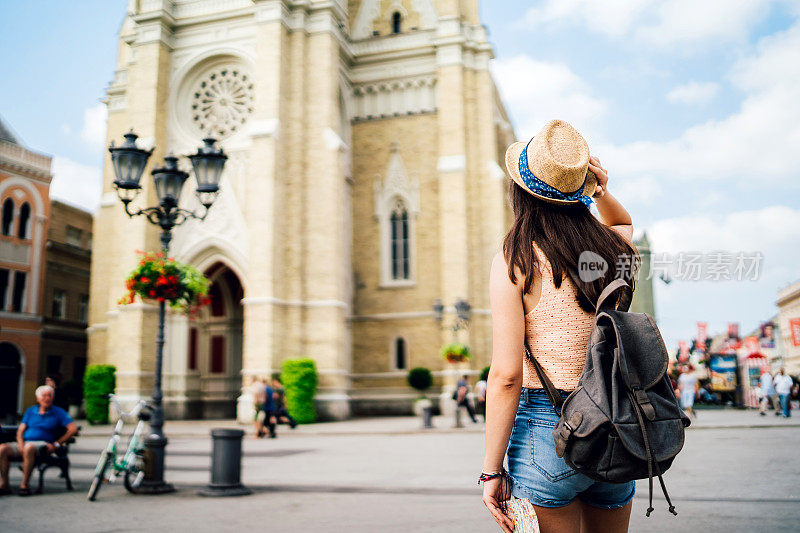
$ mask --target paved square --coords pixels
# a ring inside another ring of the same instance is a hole
[[[48,473],[44,495],[25,498],[10,496],[0,498],[0,531],[100,532],[105,531],[238,531],[254,529],[266,531],[432,531],[487,532],[498,531],[481,502],[475,478],[482,462],[483,433],[481,424],[454,431],[450,420],[436,419],[437,430],[419,431],[419,421],[413,417],[363,420],[305,426],[293,432],[282,426],[278,440],[244,440],[243,482],[255,491],[250,497],[206,499],[195,494],[209,479],[210,450],[209,427],[232,427],[233,422],[168,422],[166,428],[170,439],[166,478],[180,489],[175,494],[162,496],[135,496],[127,494],[120,483],[103,487],[95,503],[86,501],[86,489],[108,428],[86,428],[71,453],[76,491],[69,494],[55,472]],[[631,531],[667,532],[712,531],[753,531],[792,532],[800,530],[800,419],[787,420],[738,411],[701,411],[699,421],[688,430],[685,448],[664,478],[678,508],[678,517],[671,516],[657,488],[654,514],[645,519],[647,480],[638,484]],[[19,472],[12,472],[12,487],[18,483]]]

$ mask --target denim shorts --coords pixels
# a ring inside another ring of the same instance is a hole
[[[535,506],[554,508],[565,506],[577,499],[593,507],[604,509],[616,509],[625,506],[634,497],[635,485],[633,481],[621,484],[596,481],[571,469],[556,453],[552,431],[559,419],[544,390],[523,388],[507,452],[508,460],[508,469],[513,481],[512,493],[514,497],[527,499]],[[563,398],[569,394],[562,391]]]

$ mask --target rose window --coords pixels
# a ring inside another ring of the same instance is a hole
[[[237,68],[225,67],[219,67],[206,73],[197,84],[191,96],[192,117],[195,125],[201,133],[218,139],[222,139],[231,135],[240,130],[253,110],[253,84],[249,75]]]

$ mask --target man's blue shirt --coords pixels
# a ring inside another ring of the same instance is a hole
[[[23,437],[25,441],[45,441],[51,443],[57,440],[67,425],[74,421],[65,410],[59,407],[54,405],[47,411],[43,414],[39,414],[39,405],[34,405],[26,410],[23,417],[22,422],[26,427]]]

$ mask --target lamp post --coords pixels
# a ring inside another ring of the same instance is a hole
[[[447,327],[453,332],[453,341],[456,342],[458,333],[461,329],[468,329],[471,317],[471,306],[466,299],[458,298],[454,304],[454,308],[456,312],[456,316],[453,324]],[[436,322],[444,329],[444,314],[445,308],[441,299],[437,298],[433,303],[432,308]]]
[[[221,148],[217,149],[213,138],[203,138],[204,145],[195,154],[188,156],[192,164],[197,182],[196,194],[204,209],[200,214],[177,207],[181,191],[189,174],[178,168],[178,158],[172,155],[166,156],[162,167],[152,170],[153,180],[158,199],[158,205],[132,211],[130,205],[141,191],[140,180],[152,152],[136,147],[137,135],[131,131],[124,135],[125,141],[121,146],[115,146],[113,142],[109,148],[115,174],[114,186],[128,217],[145,216],[149,222],[162,228],[160,238],[163,253],[167,256],[172,236],[172,229],[190,219],[204,220],[219,191],[219,182],[227,157]],[[162,371],[165,317],[165,301],[159,301],[159,320],[156,341],[156,356],[152,400],[151,433],[146,440],[145,478],[138,492],[157,494],[175,491],[174,487],[164,481],[164,459],[167,440],[163,431],[164,418],[162,404]]]

